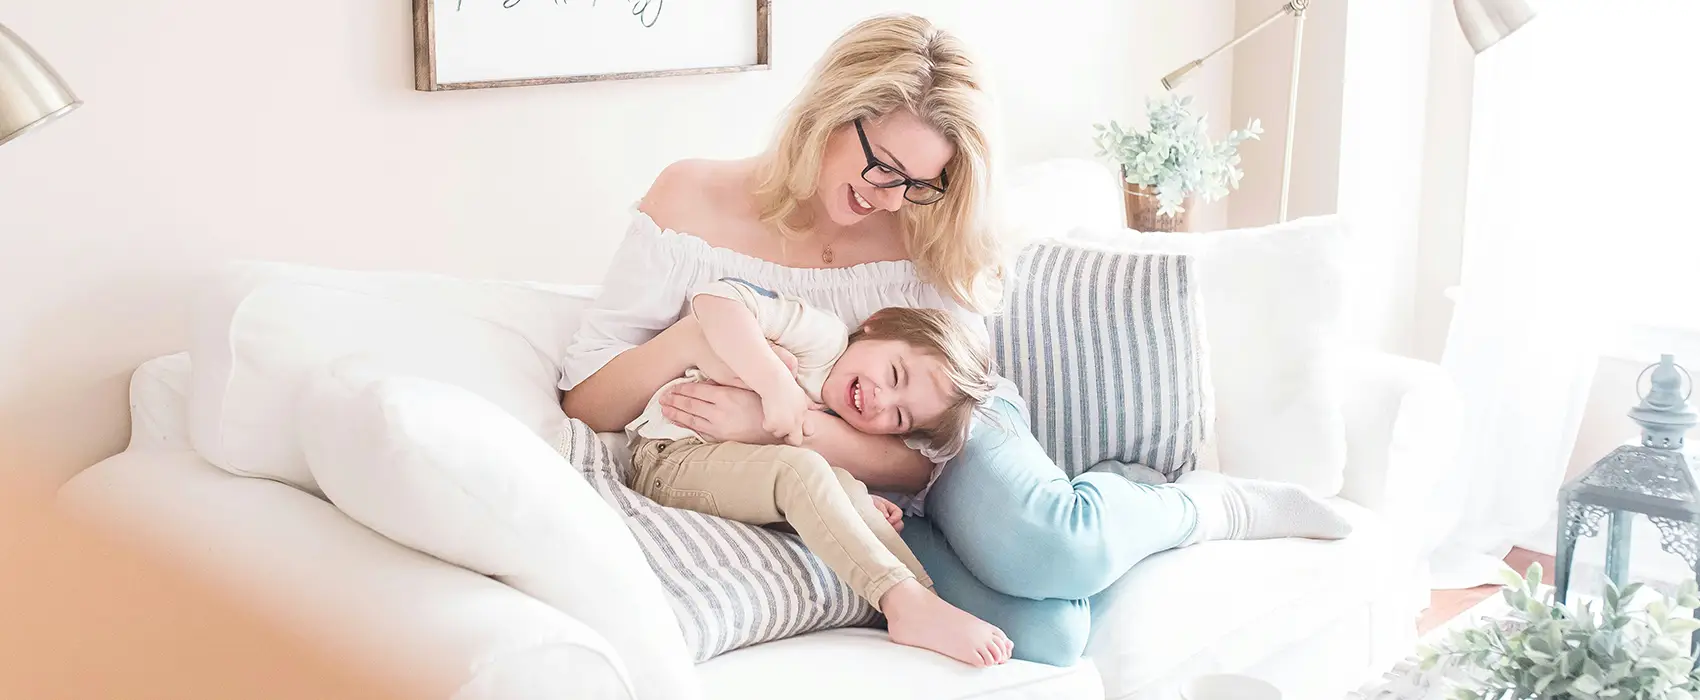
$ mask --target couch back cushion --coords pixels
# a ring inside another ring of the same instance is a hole
[[[1071,241],[1039,241],[1023,249],[1006,284],[1005,309],[991,319],[994,353],[999,371],[1014,383],[1027,403],[1033,432],[1070,478],[1095,467],[1117,469],[1124,465],[1148,466],[1170,480],[1197,466],[1212,430],[1212,405],[1201,313],[1196,290],[1196,260],[1184,254],[1126,252]]]
[[[421,273],[345,271],[276,263],[243,262],[227,266],[197,301],[192,328],[193,377],[189,399],[190,434],[193,447],[211,463],[239,475],[274,479],[322,496],[301,453],[292,408],[311,371],[340,358],[357,355],[380,361],[397,372],[441,381],[470,390],[508,412],[541,436],[549,435],[562,418],[555,385],[565,341],[591,296],[588,289],[550,288],[514,283],[472,281]]]

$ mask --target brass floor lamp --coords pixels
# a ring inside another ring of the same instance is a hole
[[[1304,23],[1310,0],[1290,0],[1265,19],[1227,43],[1203,56],[1187,63],[1166,75],[1161,81],[1164,88],[1172,91],[1207,61],[1242,42],[1284,17],[1291,16],[1295,22],[1283,161],[1279,221],[1287,222],[1290,195],[1293,146],[1297,112]],[[1536,14],[1525,0],[1453,0],[1455,13],[1465,36],[1478,55],[1528,22]]]
[[[83,104],[47,62],[16,34],[0,23],[0,146],[75,110]]]

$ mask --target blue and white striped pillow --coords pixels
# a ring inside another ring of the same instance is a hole
[[[667,594],[690,649],[698,663],[737,648],[825,629],[871,625],[879,615],[793,535],[686,510],[663,507],[625,487],[621,471],[630,467],[614,457],[596,434],[580,421],[567,419],[557,437],[556,450],[585,476],[593,488],[624,518]]]
[[[1211,430],[1212,414],[1202,314],[1196,279],[1197,261],[1188,255],[1109,251],[1049,240],[1024,248],[1006,285],[1005,309],[991,320],[995,359],[1002,374],[1015,384],[1028,405],[1034,435],[1071,478],[1094,468],[1117,469],[1116,463],[1144,465],[1171,480],[1196,467]]]

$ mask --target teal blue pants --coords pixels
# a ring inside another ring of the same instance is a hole
[[[944,600],[1002,629],[1014,643],[1015,658],[1058,666],[1070,666],[1081,658],[1090,632],[1091,599],[1147,556],[1182,545],[1197,525],[1197,511],[1190,499],[1174,486],[1147,486],[1114,474],[1088,472],[1070,480],[1041,447],[1017,409],[1003,400],[994,400],[1003,425],[982,421],[959,455],[948,463],[926,497],[926,518],[906,518],[902,536],[934,581],[935,590]]]

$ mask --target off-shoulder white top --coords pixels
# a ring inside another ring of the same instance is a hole
[[[560,388],[569,391],[623,352],[647,341],[679,320],[686,311],[689,290],[725,277],[735,277],[772,290],[796,295],[811,305],[834,313],[852,329],[879,309],[897,306],[944,309],[964,314],[974,328],[984,330],[984,321],[921,280],[912,261],[874,262],[842,268],[815,269],[786,267],[723,248],[714,247],[696,236],[659,227],[648,215],[634,208],[631,224],[608,270],[599,299],[585,313],[564,359]]]

